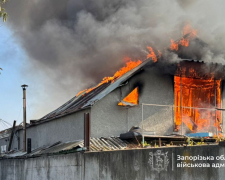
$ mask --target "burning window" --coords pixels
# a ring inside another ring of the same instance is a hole
[[[138,96],[139,98],[138,93],[138,87],[136,87],[133,91],[126,96],[122,101],[117,104],[120,106],[134,106],[138,104]]]
[[[222,130],[220,126],[222,122],[221,111],[215,110],[221,108],[221,81],[212,79],[199,79],[175,76],[174,79],[175,106],[175,130],[177,131],[181,129],[182,125],[186,125],[191,132],[211,132],[215,133]]]

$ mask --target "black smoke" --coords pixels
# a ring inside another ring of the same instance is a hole
[[[182,28],[188,22],[197,30],[202,39],[213,46],[214,49],[222,50],[225,46],[224,35],[225,26],[221,23],[223,19],[224,11],[217,9],[225,5],[223,1],[217,3],[213,1],[163,0],[162,1],[154,0],[150,1],[146,0],[84,0],[80,1],[76,0],[27,0],[19,1],[11,0],[7,2],[6,9],[9,15],[7,24],[14,32],[15,37],[24,49],[27,55],[27,66],[22,70],[41,85],[45,92],[38,95],[39,99],[47,99],[48,105],[53,104],[50,109],[42,107],[39,102],[40,110],[38,116],[43,115],[76,94],[80,90],[96,84],[105,76],[110,76],[122,66],[124,65],[123,57],[128,56],[134,59],[145,59],[147,54],[146,46],[151,46],[162,51],[170,45],[170,39],[180,39]],[[208,50],[204,58],[210,61],[214,60],[213,55]],[[169,54],[171,60],[179,60],[179,57],[175,54]],[[224,61],[223,55],[219,55],[219,61]]]

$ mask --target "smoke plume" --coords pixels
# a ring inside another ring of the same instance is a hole
[[[27,66],[24,71],[31,78],[42,85],[34,92],[40,100],[45,99],[45,105],[40,102],[34,104],[39,107],[34,117],[41,117],[46,113],[64,102],[81,90],[95,84],[105,76],[110,76],[124,64],[123,57],[128,56],[134,59],[146,59],[147,45],[162,51],[170,45],[171,38],[176,40],[182,36],[181,32],[184,25],[188,22],[197,30],[198,37],[208,44],[209,46],[202,49],[202,58],[206,61],[216,61],[224,63],[224,54],[222,53],[225,47],[225,38],[224,34],[225,26],[222,22],[225,15],[225,11],[221,8],[225,3],[221,0],[214,1],[208,0],[154,0],[150,1],[146,0],[97,0],[93,1],[89,0],[78,1],[74,0],[30,0],[16,1],[10,0],[7,4],[6,9],[9,15],[7,23],[14,32],[14,34],[24,49],[27,54]],[[178,60],[178,55],[169,53],[167,59],[174,61]],[[43,91],[46,93],[39,93]]]

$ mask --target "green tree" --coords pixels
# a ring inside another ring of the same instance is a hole
[[[6,13],[4,8],[3,7],[7,0],[0,0],[0,18],[3,18],[3,22],[5,22],[7,18],[7,13]],[[0,66],[0,75],[2,70],[3,70]]]
[[[5,22],[7,18],[7,13],[6,13],[4,8],[3,7],[7,0],[0,0],[0,18],[3,18],[3,22]]]

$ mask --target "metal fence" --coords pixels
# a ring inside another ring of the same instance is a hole
[[[181,116],[180,132],[179,130],[180,135],[185,135],[183,131],[184,122],[185,116],[183,113],[185,109],[194,110],[203,110],[209,111],[213,114],[214,112],[214,116],[210,118],[214,118],[214,122],[216,123],[216,134],[218,137],[219,132],[223,133],[223,126],[222,111],[225,111],[225,109],[219,108],[213,108],[195,107],[177,106],[173,105],[169,105],[155,104],[151,104],[143,103],[141,104],[142,118],[141,117],[142,121],[141,125],[142,131],[142,141],[143,145],[145,141],[144,139],[145,137],[144,126],[144,108],[145,106],[149,106],[159,108],[167,107],[171,108],[172,115],[171,119],[173,119],[174,126],[173,128],[175,131],[175,108],[180,108],[181,110],[180,118]],[[218,122],[217,117],[218,114],[220,114],[221,120],[222,121]],[[218,127],[221,127],[219,130]],[[221,123],[221,124],[218,123],[222,122]]]

